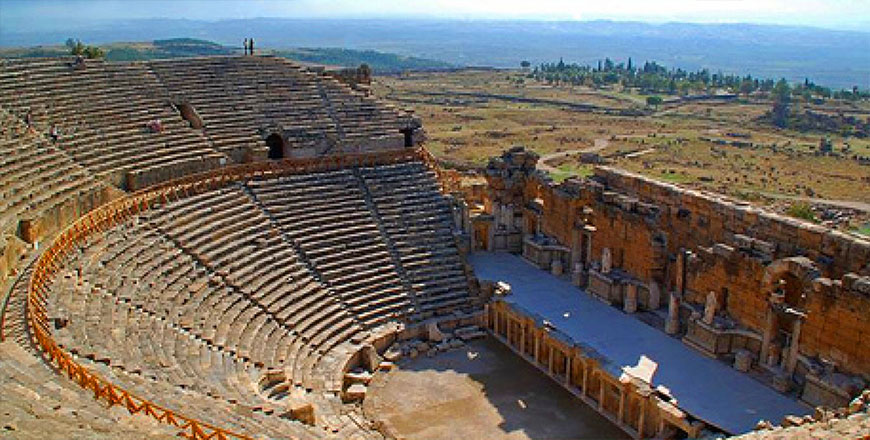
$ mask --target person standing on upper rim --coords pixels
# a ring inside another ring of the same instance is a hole
[[[247,55],[248,55],[248,38],[245,38],[244,41],[243,46],[244,44],[244,54]]]
[[[254,40],[255,39],[251,38],[249,40],[249,49],[250,55],[254,55]]]

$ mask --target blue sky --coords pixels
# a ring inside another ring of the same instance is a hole
[[[104,19],[151,18],[182,18],[204,20],[265,17],[326,18],[418,17],[423,18],[576,20],[606,19],[657,22],[675,21],[690,22],[738,22],[805,25],[838,29],[863,30],[870,28],[870,0],[617,0],[613,1],[591,0],[301,0],[29,0],[0,0],[0,25],[12,31],[21,31],[20,27],[54,27]]]

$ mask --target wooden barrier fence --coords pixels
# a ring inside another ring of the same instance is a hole
[[[95,398],[113,405],[122,405],[132,414],[142,413],[159,421],[179,428],[183,437],[194,440],[221,440],[238,439],[249,440],[251,437],[187,417],[116,386],[79,364],[53,340],[46,308],[51,280],[57,275],[66,259],[78,246],[83,245],[93,233],[105,231],[153,206],[219,188],[235,182],[251,179],[272,178],[284,175],[333,170],[354,166],[372,166],[421,161],[435,173],[443,190],[448,190],[452,183],[445,180],[434,158],[424,148],[366,154],[304,159],[291,159],[235,165],[196,174],[152,186],[109,202],[87,213],[61,232],[35,262],[27,290],[27,322],[33,338],[50,362],[81,387],[94,393]]]

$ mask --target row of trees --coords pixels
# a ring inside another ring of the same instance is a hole
[[[556,63],[543,63],[536,67],[528,76],[552,84],[581,85],[595,87],[614,85],[638,89],[645,93],[677,95],[686,95],[692,93],[709,93],[714,90],[722,90],[737,94],[748,95],[757,92],[768,94],[773,92],[778,83],[772,79],[755,78],[750,75],[744,76],[710,72],[707,68],[694,71],[689,71],[682,69],[669,69],[653,61],[648,61],[640,65],[634,64],[630,57],[626,63],[617,63],[607,58],[594,66],[566,63],[561,59]],[[832,98],[852,100],[870,97],[870,92],[858,90],[857,86],[850,90],[832,91],[830,88],[819,86],[806,79],[805,82],[789,89],[789,93],[801,96],[808,100]],[[530,67],[530,63],[526,61],[520,64],[524,68]]]
[[[105,52],[100,48],[96,46],[85,45],[79,40],[75,40],[70,38],[65,41],[65,46],[70,50],[70,54],[78,56],[82,56],[89,59],[103,58],[105,56]]]

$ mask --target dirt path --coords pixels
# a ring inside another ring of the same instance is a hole
[[[848,200],[836,200],[772,193],[764,192],[764,196],[780,199],[784,199],[829,205],[840,208],[849,209],[870,213],[870,203]],[[609,140],[603,139],[595,139],[594,146],[551,153],[542,156],[538,162],[537,169],[551,173],[558,172],[558,168],[552,166],[547,162],[577,154],[595,152],[605,149],[609,146]],[[652,152],[655,149],[647,149],[639,152],[631,153],[632,157],[638,156]],[[625,137],[618,134],[616,137]]]
[[[550,165],[546,162],[553,160],[577,154],[595,152],[605,149],[609,146],[609,140],[601,138],[603,139],[595,139],[593,146],[580,149],[574,149],[551,153],[541,156],[537,164],[537,169],[551,173],[558,172],[557,168]]]
[[[840,208],[856,210],[868,213],[870,213],[870,203],[858,201],[842,200],[836,200],[824,199],[800,196],[795,196],[783,194],[763,192],[762,195],[778,199],[785,199],[820,204],[828,205]]]

